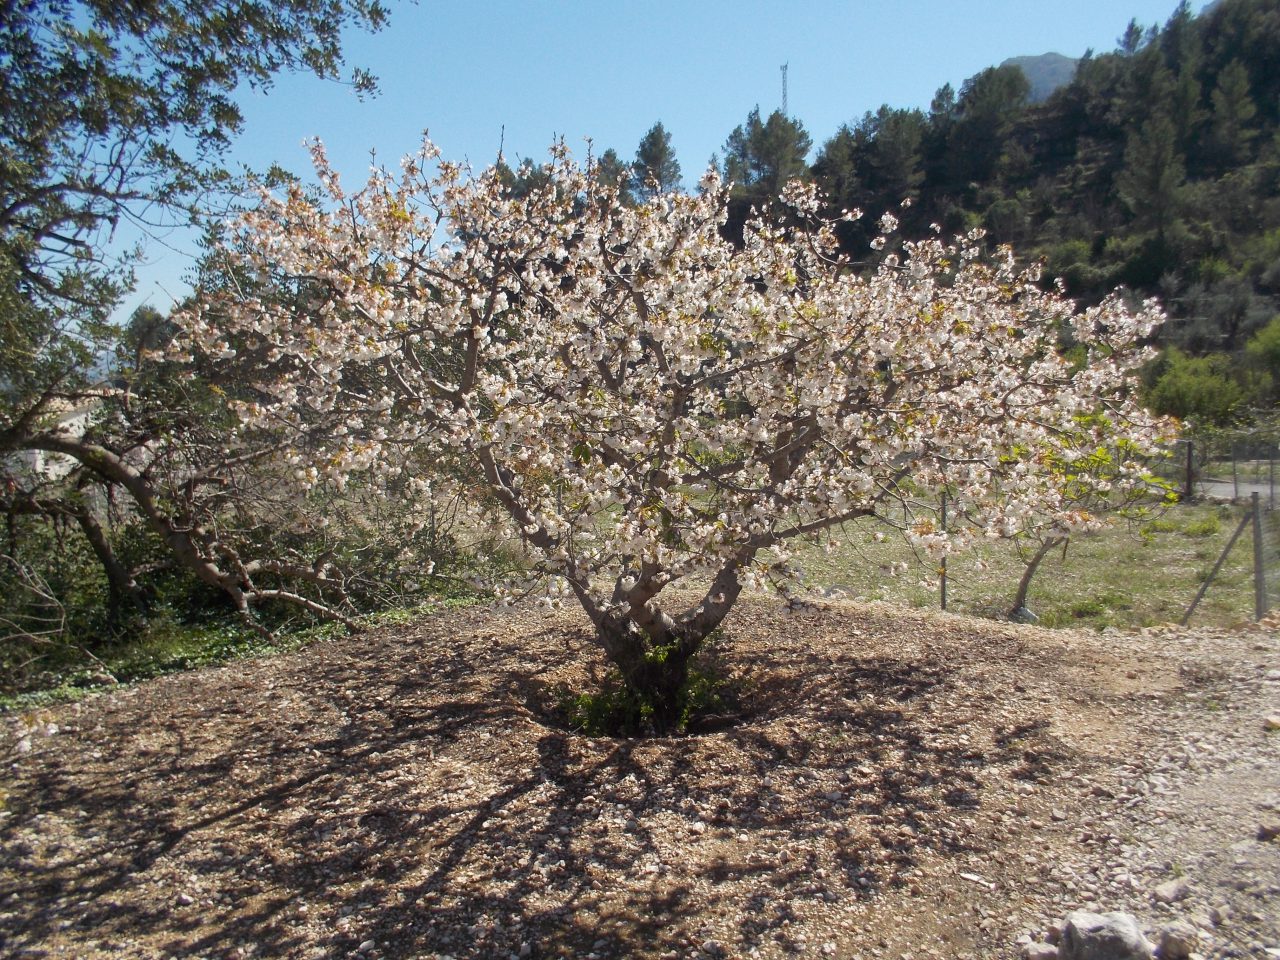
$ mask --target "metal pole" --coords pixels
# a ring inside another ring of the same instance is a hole
[[[1182,618],[1181,625],[1185,627],[1188,623],[1193,613],[1217,575],[1224,562],[1245,528],[1251,522],[1252,518],[1248,513],[1241,520],[1209,574],[1200,587],[1195,597]]]
[[[1231,447],[1232,471],[1233,493],[1233,501],[1239,501],[1239,484],[1237,462],[1237,454],[1236,443],[1233,439]]]
[[[1261,620],[1267,613],[1266,573],[1264,561],[1262,515],[1260,494],[1255,490],[1251,496],[1251,512],[1253,525],[1254,570],[1255,590],[1255,620]]]
[[[1275,511],[1275,448],[1273,444],[1269,451],[1269,510]]]
[[[1194,441],[1190,439],[1186,439],[1186,448],[1185,483],[1184,499],[1190,501],[1194,496]]]

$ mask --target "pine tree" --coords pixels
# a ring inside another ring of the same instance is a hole
[[[637,149],[635,161],[631,165],[631,182],[634,193],[643,200],[658,193],[676,191],[681,187],[681,169],[672,146],[670,135],[659,120],[644,136]]]

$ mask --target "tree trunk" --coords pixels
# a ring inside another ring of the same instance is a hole
[[[112,618],[119,616],[122,607],[127,604],[138,614],[145,614],[147,610],[146,598],[131,572],[119,560],[112,548],[103,529],[87,507],[82,507],[73,512],[76,520],[98,559],[107,577]]]
[[[703,637],[681,632],[672,634],[664,632],[656,637],[646,633],[632,621],[601,623],[598,629],[599,639],[609,657],[618,668],[625,686],[639,699],[647,714],[646,720],[655,735],[662,736],[677,732],[685,719],[687,687],[690,662],[700,646]]]
[[[1026,609],[1026,601],[1032,581],[1042,562],[1051,550],[1066,542],[1069,538],[1065,536],[1052,536],[1043,542],[1040,547],[1027,564],[1018,586],[1016,594],[1010,610],[1011,616]]]

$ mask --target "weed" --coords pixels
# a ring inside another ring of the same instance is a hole
[[[1201,518],[1190,521],[1181,529],[1185,536],[1199,538],[1217,536],[1221,530],[1221,523],[1217,514],[1209,514]]]
[[[563,685],[556,690],[557,710],[570,728],[589,736],[647,736],[653,734],[654,705],[639,693],[626,686],[619,672],[612,670],[606,675],[598,690],[591,692],[575,692]],[[732,711],[739,701],[737,685],[722,674],[695,664],[690,666],[688,677],[678,694],[680,717],[674,732],[681,735],[704,716]]]

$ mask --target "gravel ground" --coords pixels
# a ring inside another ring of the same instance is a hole
[[[1052,631],[873,604],[833,603],[816,612],[789,616],[767,599],[750,599],[736,610],[716,654],[746,690],[741,715],[711,718],[692,736],[663,741],[587,738],[561,728],[552,709],[558,684],[581,688],[604,669],[577,615],[460,610],[283,656],[168,677],[57,709],[4,718],[0,755],[0,954],[17,957],[681,957],[1012,958],[1072,908],[1131,911],[1153,937],[1174,919],[1190,924],[1203,958],[1280,955],[1280,730],[1280,645],[1273,625],[1229,631],[1157,629],[1137,633]]]

